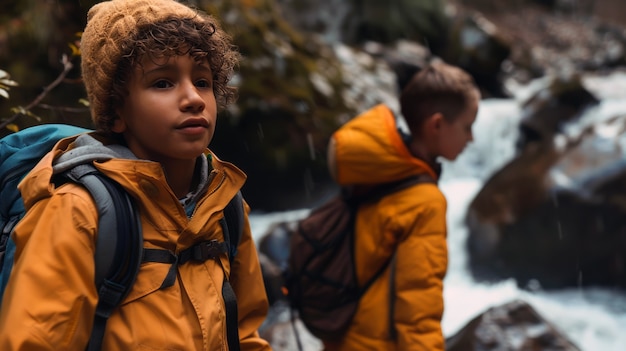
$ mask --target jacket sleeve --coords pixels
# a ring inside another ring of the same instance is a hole
[[[241,350],[246,351],[271,350],[268,342],[259,336],[258,330],[267,315],[269,306],[256,248],[255,243],[252,237],[248,216],[249,212],[249,206],[245,203],[245,217],[243,231],[235,258],[231,273],[231,280],[237,299],[239,326],[239,336],[241,344]]]
[[[441,201],[429,202],[420,206],[419,212],[409,229],[409,233],[399,244],[397,248],[395,286],[396,291],[394,315],[398,346],[398,350],[426,350],[431,351],[444,350],[444,340],[441,328],[441,320],[443,313],[443,281],[447,268],[446,217],[446,208],[445,199]]]
[[[0,310],[0,350],[26,350],[30,351],[49,350],[85,350],[93,322],[97,294],[94,283],[94,239],[97,214],[88,193],[84,193],[84,197],[68,193],[57,194],[40,201],[33,206],[16,228],[13,238],[16,244],[15,264],[11,273]]]

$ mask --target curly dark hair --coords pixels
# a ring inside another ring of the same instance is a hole
[[[237,99],[237,88],[228,84],[235,72],[235,68],[239,62],[240,54],[227,33],[221,29],[219,24],[211,15],[198,13],[199,18],[181,18],[173,16],[164,20],[139,28],[136,35],[128,39],[123,45],[122,55],[118,64],[110,94],[109,112],[105,115],[111,120],[99,121],[100,126],[105,128],[105,132],[110,131],[114,121],[117,117],[115,108],[123,105],[128,92],[127,84],[134,67],[141,64],[141,60],[147,55],[158,58],[189,55],[198,61],[207,59],[212,72],[213,84],[218,110],[222,110]]]

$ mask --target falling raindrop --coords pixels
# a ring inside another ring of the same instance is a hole
[[[261,123],[258,123],[258,127],[257,132],[259,139],[262,140],[264,139],[264,134],[263,129]]]
[[[558,196],[556,191],[550,191],[550,196],[555,207],[555,208],[559,209],[559,205]],[[562,226],[560,221],[557,215],[557,220],[556,220],[558,235],[559,240],[562,240],[563,238]]]
[[[311,170],[308,168],[306,168],[304,173],[303,176],[303,180],[305,191],[305,195],[307,199],[311,199],[314,191],[314,182]]]
[[[579,288],[582,288],[583,280],[583,274],[582,270],[579,270],[578,275],[577,284]]]
[[[557,208],[559,207],[559,203],[558,198],[556,191],[552,191],[551,194],[551,198],[553,203],[556,209]]]
[[[313,140],[311,133],[307,133],[307,141],[311,159],[314,160],[316,159],[314,147]]]
[[[595,221],[596,227],[597,232],[601,233],[604,232],[605,229],[604,220],[601,216],[597,216]]]

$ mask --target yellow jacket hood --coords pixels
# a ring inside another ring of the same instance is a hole
[[[165,176],[159,163],[146,160],[138,160],[134,154],[127,148],[96,133],[89,133],[67,138],[58,142],[50,153],[45,156],[24,179],[19,186],[27,210],[34,203],[43,198],[51,196],[54,190],[53,182],[54,176],[71,168],[76,165],[93,162],[99,170],[116,181],[137,198],[146,197],[142,192],[146,189],[137,186],[137,179],[143,177],[165,180]],[[208,167],[200,167],[204,172],[208,169],[224,177],[224,188],[229,189],[226,195],[232,197],[245,183],[246,176],[242,171],[232,164],[221,160],[208,149],[204,154],[211,163]],[[201,192],[208,186],[209,174],[203,173],[201,177]]]
[[[391,182],[406,178],[413,175],[426,173],[436,180],[438,176],[433,167],[422,160],[415,157],[411,154],[398,130],[393,112],[386,105],[380,104],[352,119],[334,133],[329,146],[329,168],[336,181],[341,185],[364,185]]]

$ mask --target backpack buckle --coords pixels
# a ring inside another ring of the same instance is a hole
[[[201,242],[191,247],[192,252],[191,259],[195,261],[205,261],[209,259],[217,259],[223,251],[223,246],[216,240],[207,241]]]

